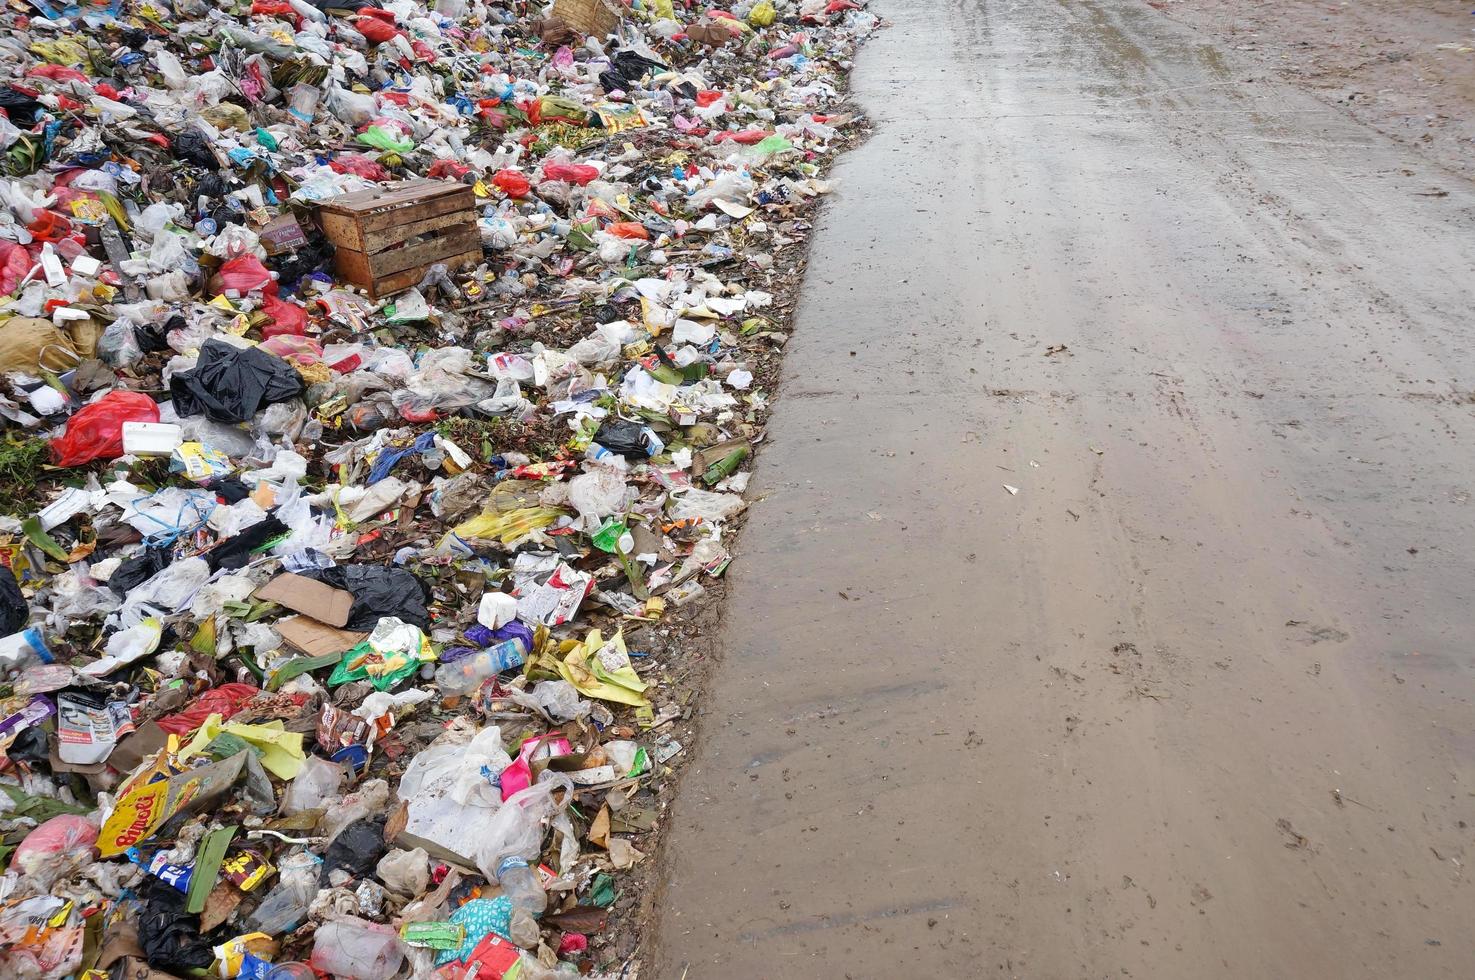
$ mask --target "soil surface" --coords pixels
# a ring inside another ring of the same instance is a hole
[[[1234,51],[1247,53],[1246,63],[1304,85],[1321,98],[1343,108],[1360,121],[1415,148],[1440,165],[1469,178],[1475,178],[1475,20],[1472,4],[1445,0],[1187,0],[1148,0],[1151,5],[1207,34]]]
[[[1475,188],[1421,154],[1263,68],[1262,56],[1140,0],[877,0],[875,10],[895,22],[862,50],[852,87],[877,131],[833,171],[838,190],[818,223],[804,291],[720,624],[722,646],[663,859],[669,883],[646,977],[1123,977],[1467,978],[1475,974],[1470,863],[1475,857],[1475,556],[1475,348],[1468,316],[1475,307]]]

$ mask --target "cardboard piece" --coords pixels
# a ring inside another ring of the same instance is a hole
[[[186,771],[172,777],[141,785],[129,786],[103,825],[96,846],[102,858],[114,857],[150,837],[175,813],[198,810],[224,795],[241,775],[251,753],[244,750],[217,763]]]
[[[166,747],[169,735],[156,722],[150,721],[139,726],[134,733],[120,740],[108,759],[108,764],[122,773],[130,773],[141,765],[145,759],[151,757]]]
[[[286,644],[309,656],[317,656],[348,651],[363,641],[369,634],[335,628],[308,616],[299,615],[281,619],[273,626]]]
[[[256,590],[254,597],[259,600],[276,602],[286,608],[313,618],[334,627],[342,627],[347,623],[353,602],[353,594],[293,573],[282,573]]]

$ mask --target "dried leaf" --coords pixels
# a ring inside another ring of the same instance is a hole
[[[611,823],[610,811],[607,806],[601,806],[600,810],[593,821],[588,834],[588,841],[609,850],[609,838]]]

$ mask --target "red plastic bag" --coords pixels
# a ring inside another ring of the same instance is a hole
[[[44,874],[49,868],[60,864],[66,856],[91,848],[98,838],[99,828],[80,815],[64,814],[53,817],[37,826],[26,835],[12,855],[10,866],[28,877],[37,876],[49,881],[52,876]]]
[[[152,398],[140,392],[114,389],[98,401],[83,407],[68,421],[64,433],[50,443],[53,460],[57,465],[69,467],[80,465],[98,459],[112,459],[123,455],[122,440],[122,424],[129,421],[158,422],[160,417],[158,407]]]
[[[395,27],[376,17],[362,16],[355,19],[353,27],[371,43],[380,44],[387,42],[399,33]]]
[[[299,17],[290,4],[281,0],[252,0],[251,15],[281,16],[289,19],[295,23]]]
[[[568,164],[553,162],[545,162],[542,167],[543,179],[551,181],[563,181],[580,186],[586,185],[598,177],[599,173],[598,169],[590,165]]]
[[[0,295],[7,295],[16,291],[20,284],[34,264],[27,250],[18,244],[10,241],[0,240]]]
[[[277,297],[275,289],[268,289],[262,308],[272,322],[265,325],[262,330],[263,337],[267,339],[283,335],[300,336],[305,335],[308,318],[306,310],[302,307]]]
[[[438,159],[432,163],[425,176],[430,179],[444,179],[459,180],[472,170],[469,166],[451,159]]]
[[[352,174],[374,182],[384,182],[390,180],[390,173],[376,161],[360,154],[340,154],[327,164],[335,172]]]
[[[743,130],[741,131],[725,131],[717,133],[713,139],[718,143],[730,141],[745,145],[753,145],[774,134],[770,131],[760,130]]]
[[[42,242],[50,242],[54,243],[73,234],[71,222],[65,217],[50,210],[42,210],[37,213],[36,218],[27,228],[35,239]]]
[[[90,87],[92,83],[88,76],[75,68],[57,65],[47,64],[28,69],[25,76],[29,78],[39,77],[59,82],[80,82]]]
[[[527,196],[531,188],[530,182],[524,175],[515,170],[505,169],[496,173],[492,179],[492,184],[501,190],[510,197],[519,198]]]
[[[269,271],[254,254],[246,253],[229,260],[220,267],[219,274],[223,290],[233,290],[240,296],[255,290],[274,290],[275,283]]]
[[[695,101],[699,107],[708,107],[723,97],[723,92],[714,90],[702,90],[697,93]]]
[[[225,720],[238,713],[246,703],[260,693],[259,689],[248,684],[238,683],[225,683],[202,694],[191,706],[180,712],[157,719],[157,725],[167,733],[182,736],[200,727],[211,714],[219,714]]]
[[[639,222],[627,221],[623,222],[615,222],[607,226],[604,230],[618,238],[638,240],[650,240],[650,235],[646,228]]]

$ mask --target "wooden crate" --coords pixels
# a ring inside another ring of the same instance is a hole
[[[321,203],[316,216],[325,236],[335,247],[334,271],[339,277],[366,290],[375,300],[415,286],[432,264],[445,263],[453,270],[481,261],[482,253],[473,189],[462,183],[420,179],[394,183],[330,198]]]
[[[561,20],[576,32],[601,38],[615,31],[621,19],[621,10],[613,0],[555,0],[551,16]]]

